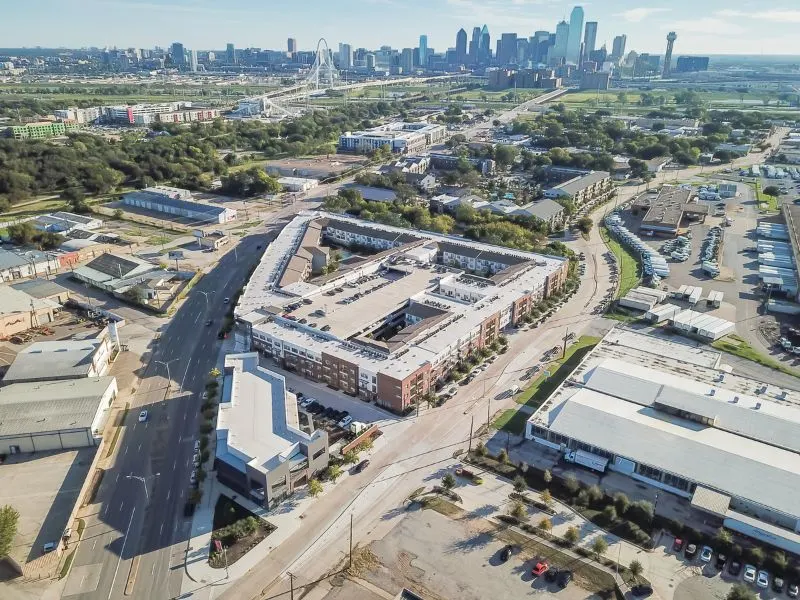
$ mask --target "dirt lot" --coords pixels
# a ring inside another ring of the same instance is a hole
[[[358,575],[369,583],[392,594],[406,587],[431,599],[479,600],[489,598],[516,598],[529,596],[574,600],[598,597],[573,583],[563,590],[559,590],[556,585],[531,576],[531,557],[523,552],[516,554],[506,563],[499,561],[499,554],[505,543],[483,530],[481,518],[454,520],[432,510],[410,511],[385,537],[369,545],[370,559]],[[342,598],[341,590],[334,589],[325,597],[331,600]]]

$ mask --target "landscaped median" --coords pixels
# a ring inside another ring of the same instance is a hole
[[[616,258],[620,268],[619,285],[615,297],[621,297],[626,295],[628,291],[639,286],[641,281],[639,260],[611,236],[608,230],[605,226],[601,225],[599,230],[601,237]]]
[[[755,362],[762,365],[796,377],[800,377],[798,372],[775,360],[756,351],[746,340],[735,334],[731,334],[721,339],[712,342],[711,346],[716,349],[732,354],[741,358]]]

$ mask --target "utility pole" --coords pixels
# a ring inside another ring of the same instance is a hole
[[[471,452],[471,446],[473,434],[474,419],[474,415],[472,416],[471,417],[471,423],[470,428],[469,443],[468,452]]]
[[[294,585],[293,587],[294,576],[291,572],[287,572],[288,575],[290,580],[290,600],[294,600]]]
[[[569,331],[567,327],[563,340],[564,344],[563,342],[562,358],[564,358],[566,354],[566,349],[567,343],[569,336]]]
[[[349,565],[348,569],[352,569],[353,549],[353,515],[351,511],[350,520],[350,525],[349,548]]]

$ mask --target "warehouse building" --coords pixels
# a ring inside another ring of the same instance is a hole
[[[230,208],[202,203],[192,200],[192,196],[189,190],[164,186],[155,186],[125,194],[122,199],[123,204],[152,211],[163,213],[197,222],[205,222],[222,224],[235,220],[236,216],[236,210]]]
[[[67,289],[51,280],[40,278],[17,282],[9,285],[12,289],[23,292],[36,299],[44,299],[51,300],[62,305],[66,303],[70,296],[70,290]]]
[[[615,329],[587,355],[574,372],[526,422],[526,439],[565,455],[566,451],[582,450],[608,469],[688,500],[693,510],[711,526],[722,526],[794,553],[800,552],[800,505],[796,502],[795,491],[800,488],[800,393],[733,373],[722,364],[719,353],[657,336],[626,329]]]
[[[50,451],[99,445],[110,408],[118,392],[116,380],[113,376],[63,381],[20,383],[0,388],[0,454],[12,454]]]
[[[215,468],[219,481],[260,505],[270,507],[292,493],[299,486],[308,483],[309,479],[328,466],[328,437],[325,431],[314,428],[310,416],[308,423],[301,423],[296,396],[287,391],[283,377],[260,366],[258,352],[239,354],[228,354],[225,359],[224,381],[219,409],[216,437]]]
[[[43,231],[68,234],[77,229],[88,231],[94,230],[99,228],[104,224],[102,220],[96,218],[63,211],[59,211],[53,213],[39,216],[33,220],[33,224],[36,229]]]
[[[41,299],[6,285],[0,285],[0,337],[9,337],[35,327],[46,325],[54,320],[56,315],[62,308],[59,303],[47,298]]]
[[[103,376],[108,370],[110,362],[116,349],[106,329],[104,329],[99,337],[83,340],[68,340],[35,342],[18,353],[2,380],[3,385],[28,382],[88,378]]]
[[[691,189],[685,189],[681,187],[664,185],[654,198],[652,194],[643,195],[636,199],[633,206],[634,210],[646,209],[641,225],[639,230],[652,234],[675,236],[680,233],[686,215],[690,215],[694,218],[705,216],[708,212],[708,206],[689,201],[694,193]]]

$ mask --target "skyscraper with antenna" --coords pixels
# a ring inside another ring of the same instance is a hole
[[[677,34],[673,31],[670,31],[667,36],[667,44],[664,64],[662,74],[662,78],[668,78],[671,76],[672,58],[673,51],[675,42],[677,38]]]

